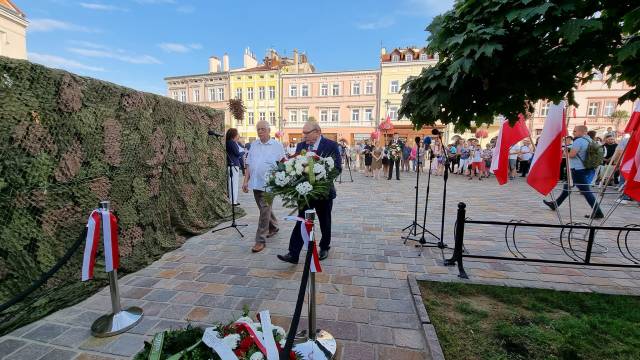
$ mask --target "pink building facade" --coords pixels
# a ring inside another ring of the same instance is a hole
[[[284,134],[283,142],[287,143],[300,141],[302,137],[302,125],[312,116],[320,125],[325,136],[334,140],[345,140],[350,144],[369,138],[379,122],[378,94],[379,90],[379,70],[366,70],[364,71],[353,71],[282,75],[281,98],[282,130]]]

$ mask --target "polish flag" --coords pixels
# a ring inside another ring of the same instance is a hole
[[[626,180],[624,193],[626,194],[636,201],[640,201],[640,115],[640,101],[636,101],[633,112],[625,131],[627,133],[631,135],[626,146],[621,165],[621,172],[625,179]]]
[[[536,149],[533,158],[530,170],[527,179],[527,183],[537,191],[543,195],[548,195],[556,185],[559,180],[560,166],[562,158],[562,139],[567,136],[565,104],[562,100],[558,105],[552,104],[549,107],[548,114]]]
[[[507,183],[509,171],[509,163],[508,159],[509,155],[509,149],[523,139],[529,136],[529,131],[522,115],[513,127],[508,123],[510,122],[502,117],[502,121],[496,145],[494,152],[490,169],[492,173],[494,173],[500,185]]]

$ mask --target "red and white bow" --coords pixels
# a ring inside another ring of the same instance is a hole
[[[99,241],[101,227],[104,241],[105,263],[106,272],[110,272],[119,267],[118,230],[117,218],[113,213],[106,209],[97,209],[92,211],[88,219],[86,241],[83,258],[82,275],[82,282],[93,278],[95,259]]]
[[[302,223],[300,227],[301,234],[304,244],[304,249],[308,250],[310,241],[313,245],[311,250],[312,252],[312,260],[310,266],[310,271],[315,273],[316,272],[322,272],[322,269],[320,263],[318,250],[315,244],[314,230],[313,232],[314,225],[313,221],[308,221],[300,217],[290,216],[285,218],[285,220],[290,220],[300,222]]]

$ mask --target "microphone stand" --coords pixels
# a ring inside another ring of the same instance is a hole
[[[349,171],[350,178],[349,182],[353,182],[354,180],[353,181],[350,165],[350,155],[349,155],[345,146],[339,145],[342,149],[342,152],[344,156],[348,171]],[[338,179],[338,183],[342,184],[342,173],[341,171]]]
[[[422,228],[424,233],[424,227],[417,223],[418,204],[419,186],[420,170],[421,164],[419,156],[420,142],[417,142],[416,145],[417,149],[416,154],[417,158],[418,156],[416,177],[415,194],[414,217],[413,222],[409,225],[401,230],[401,232],[405,232],[406,230],[410,229],[409,233],[405,236],[401,237],[404,241],[403,244],[407,244],[405,243],[410,240],[416,241],[411,236],[418,236],[417,227]]]
[[[416,241],[419,243],[414,246],[422,248],[419,255],[422,255],[422,249],[426,247],[435,247],[442,248],[442,242],[440,238],[432,232],[426,229],[426,220],[430,190],[430,182],[432,170],[433,153],[429,144],[426,153],[427,153],[429,157],[429,164],[427,186],[425,204],[422,227],[419,225],[422,229],[421,237],[419,239],[408,237],[410,236],[405,237],[405,245],[407,241]],[[427,242],[425,236],[426,232],[438,241],[437,243]],[[417,211],[417,205],[416,208]]]
[[[245,237],[237,227],[245,227],[249,225],[245,224],[236,224],[235,205],[233,200],[234,196],[233,181],[233,173],[228,152],[226,148],[226,144],[223,145],[219,135],[211,132],[209,134],[215,136],[219,144],[223,147],[225,151],[227,164],[226,168],[227,182],[227,187],[229,190],[229,194],[231,202],[232,208],[232,221],[230,225],[216,229],[212,230],[211,233],[217,232],[223,230],[230,228],[234,228],[240,235],[241,237]]]

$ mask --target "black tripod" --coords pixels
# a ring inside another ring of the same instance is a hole
[[[415,190],[414,216],[413,223],[402,229],[402,233],[409,229],[409,233],[405,236],[401,237],[404,241],[404,245],[409,240],[415,240],[410,236],[418,236],[418,228],[421,228],[424,232],[424,227],[417,223],[418,205],[419,185],[420,171],[421,165],[419,153],[420,153],[420,145],[419,136],[416,139],[416,143],[417,151],[416,149],[417,163],[416,181]]]
[[[233,182],[233,173],[232,166],[229,160],[229,156],[225,143],[224,147],[227,161],[226,173],[227,171],[227,187],[229,190],[229,194],[232,206],[232,221],[230,225],[215,229],[211,231],[212,233],[216,232],[230,228],[234,228],[240,235],[241,237],[245,237],[237,227],[242,227],[249,226],[246,224],[237,224],[236,221],[235,210]],[[214,135],[220,144],[223,145],[220,139],[221,135],[215,133],[210,131],[209,134]]]
[[[350,156],[347,151],[346,146],[340,145],[341,148],[344,155],[345,161],[349,174],[350,179],[349,182],[353,182],[354,180],[353,181],[350,165]],[[338,183],[342,183],[342,173],[341,171],[338,179]]]

